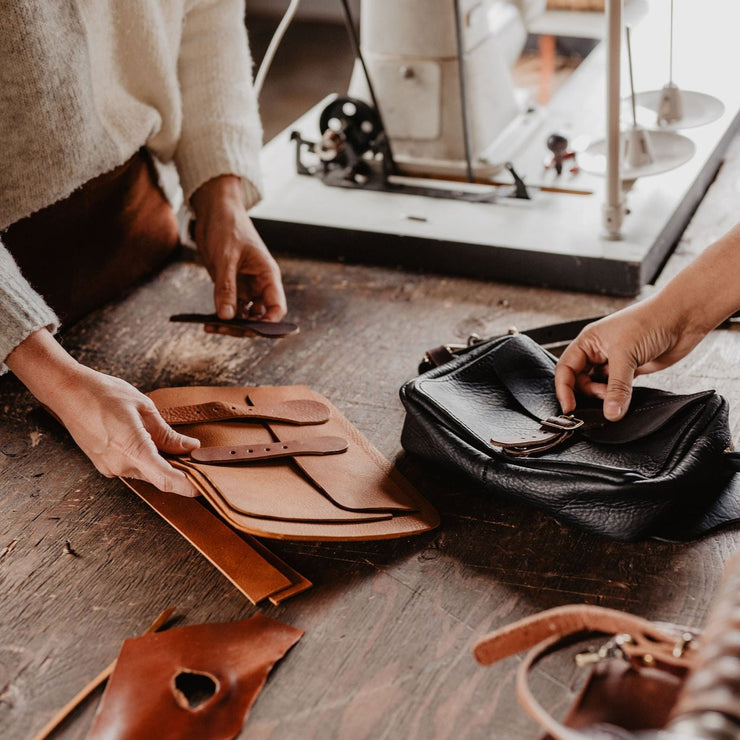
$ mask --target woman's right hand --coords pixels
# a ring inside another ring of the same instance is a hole
[[[199,446],[198,440],[180,434],[166,424],[151,400],[125,381],[88,368],[78,363],[65,352],[47,330],[43,329],[31,335],[10,354],[5,362],[38,400],[46,406],[64,425],[82,450],[101,473],[109,477],[122,476],[147,481],[160,490],[191,497],[199,494],[183,472],[172,467],[159,453],[185,454]]]
[[[586,326],[562,354],[555,369],[555,386],[556,394],[564,413],[571,413],[576,408],[575,391],[602,399],[604,416],[612,422],[621,419],[627,411],[631,400],[633,379],[638,375],[655,372],[673,364],[688,354],[707,332],[690,327],[670,304],[657,297],[629,307]]]

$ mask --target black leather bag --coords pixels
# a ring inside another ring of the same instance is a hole
[[[406,451],[465,474],[481,490],[536,506],[563,521],[617,540],[632,540],[650,537],[675,541],[693,538],[729,521],[740,519],[740,485],[735,474],[737,456],[729,451],[728,402],[713,390],[681,396],[653,388],[635,387],[629,413],[618,423],[605,421],[598,401],[587,398],[570,417],[562,415],[553,389],[556,358],[527,336],[513,335],[486,341],[403,385],[400,393],[407,412],[401,440]]]

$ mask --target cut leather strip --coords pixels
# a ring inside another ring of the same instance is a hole
[[[276,606],[284,601],[305,591],[312,587],[312,582],[300,573],[294,569],[253,536],[245,533],[241,535],[249,545],[265,559],[289,578],[292,584],[282,590],[275,592],[268,597],[269,602]]]
[[[276,322],[237,318],[225,320],[214,314],[203,314],[193,313],[191,314],[177,314],[169,317],[171,322],[188,323],[201,323],[230,328],[234,328],[246,330],[260,336],[271,338],[279,338],[300,332],[296,324],[289,322]]]
[[[202,447],[192,451],[190,455],[191,460],[198,463],[221,464],[232,464],[309,455],[330,455],[344,453],[348,447],[347,441],[341,437],[318,436],[300,440],[294,440],[261,444]]]
[[[273,557],[270,562],[212,513],[196,500],[161,492],[149,484],[142,481],[122,479],[124,483],[137,493],[141,498],[184,537],[245,595],[250,602],[255,604],[294,585],[293,581],[274,565],[278,556]]]
[[[139,740],[146,738],[189,740],[222,740],[235,737],[240,733],[250,709],[262,688],[272,667],[303,636],[303,631],[259,614],[249,619],[230,623],[187,626],[125,641],[88,736],[88,740]]]
[[[340,506],[356,511],[389,511],[393,512],[412,511],[417,507],[388,476],[389,465],[337,410],[333,409],[331,418],[321,432],[346,437],[352,442],[346,453],[340,456],[330,458],[296,458],[295,463],[330,499]],[[249,400],[256,405],[280,403],[290,392],[283,388],[262,387],[250,391]],[[286,439],[306,439],[313,435],[308,428],[292,429],[275,422],[268,422],[269,429],[279,441]]]
[[[244,403],[228,403],[215,401],[185,406],[167,407],[159,409],[164,421],[173,426],[178,425],[238,419],[271,420],[300,425],[307,424],[311,425],[325,423],[329,418],[329,410],[325,404],[316,401],[296,399],[271,406],[251,406]]]
[[[356,512],[338,508],[284,461],[258,463],[249,467],[249,485],[245,485],[245,469],[222,466],[199,465],[183,460],[172,463],[181,466],[209,502],[231,522],[245,531],[260,535],[262,530],[253,532],[249,523],[258,520],[273,521],[280,531],[288,531],[299,523],[353,523],[367,521],[377,521],[393,516],[388,512]],[[278,527],[277,522],[285,522],[288,527]],[[228,491],[228,500],[222,491]],[[265,491],[273,491],[271,495],[266,495]]]

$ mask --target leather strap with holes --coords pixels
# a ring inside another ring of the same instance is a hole
[[[240,463],[277,458],[292,457],[304,455],[326,455],[344,453],[348,448],[348,442],[341,437],[329,436],[319,436],[302,440],[270,443],[265,445],[244,445],[203,447],[192,451],[190,456],[193,461],[217,464]]]
[[[330,417],[330,411],[326,405],[318,401],[297,399],[269,405],[253,406],[242,403],[229,403],[218,401],[189,405],[170,407],[159,409],[164,421],[173,426],[178,425],[229,420],[244,420],[271,421],[299,425],[311,425],[326,423]]]

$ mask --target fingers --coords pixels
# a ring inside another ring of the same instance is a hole
[[[591,363],[586,353],[576,340],[564,351],[555,368],[555,386],[556,396],[564,413],[570,413],[575,409],[576,405],[574,390],[577,385],[579,376],[583,375]]]
[[[162,492],[173,493],[187,497],[196,497],[200,494],[192,483],[183,472],[175,469],[160,455],[150,436],[145,432],[146,436],[142,437],[135,449],[131,450],[132,467],[124,473],[124,477],[131,477],[149,482]]]
[[[623,417],[628,409],[632,393],[632,384],[635,374],[635,363],[624,353],[618,353],[609,359],[609,376],[604,401],[603,411],[606,418],[611,421],[617,421]]]
[[[176,431],[166,424],[157,410],[142,412],[142,419],[146,430],[150,435],[152,441],[158,450],[171,454],[185,454],[200,446],[200,440],[184,435]]]
[[[277,283],[272,283],[269,289],[265,291],[263,296],[264,302],[263,307],[262,320],[269,321],[279,321],[284,317],[287,311],[287,303],[281,281],[278,279]]]
[[[237,260],[229,255],[224,255],[215,265],[214,290],[214,302],[219,318],[228,320],[236,317],[237,303]]]

